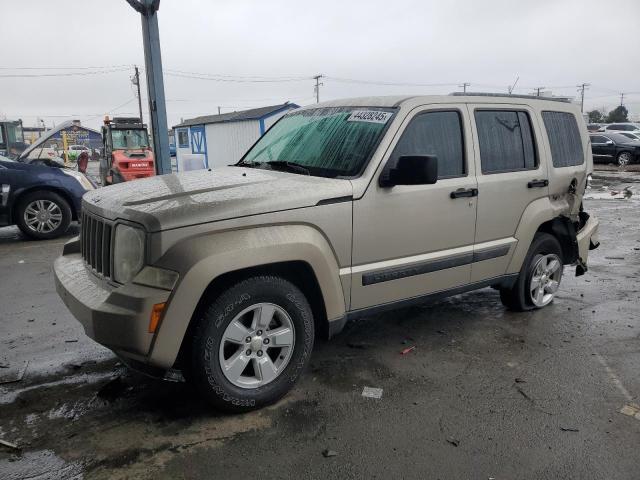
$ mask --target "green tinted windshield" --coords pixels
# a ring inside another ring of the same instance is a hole
[[[331,108],[320,108],[289,113],[275,124],[254,146],[244,157],[242,163],[266,164],[268,162],[290,162],[306,167],[312,175],[333,176],[352,176],[358,174],[369,160],[383,133],[395,113],[394,109],[357,107],[335,107]]]
[[[148,147],[149,145],[147,134],[146,130],[133,130],[115,129],[111,131],[112,141],[112,145],[114,149],[138,149]]]

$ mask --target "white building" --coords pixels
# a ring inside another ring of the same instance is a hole
[[[283,104],[217,115],[203,116],[186,120],[174,127],[176,147],[176,161],[178,171],[220,167],[236,163],[267,129],[286,113],[290,110],[300,106],[288,102]]]

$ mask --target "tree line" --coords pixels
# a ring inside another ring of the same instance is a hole
[[[620,105],[613,110],[607,113],[607,112],[595,109],[591,111],[587,112],[590,123],[613,123],[628,122],[628,111],[626,107],[622,105]]]

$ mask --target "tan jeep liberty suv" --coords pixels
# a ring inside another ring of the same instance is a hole
[[[576,104],[532,97],[456,94],[445,96],[372,97],[327,102],[291,111],[267,131],[237,164],[217,169],[166,175],[96,190],[84,195],[81,235],[68,242],[55,264],[56,289],[90,338],[108,347],[134,368],[175,379],[182,371],[216,407],[240,412],[273,403],[291,389],[309,361],[316,334],[335,335],[350,318],[489,286],[499,289],[502,302],[512,310],[528,310],[548,306],[558,290],[565,265],[576,265],[576,275],[584,274],[589,250],[597,246],[598,221],[582,210],[582,199],[593,164],[586,127]]]

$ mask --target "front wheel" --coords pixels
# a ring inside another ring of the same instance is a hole
[[[524,311],[545,307],[552,302],[560,285],[563,269],[563,262],[561,245],[555,237],[546,233],[537,233],[534,237],[515,284],[512,288],[501,288],[500,297],[503,304],[513,311]]]
[[[632,156],[630,152],[622,152],[618,155],[617,160],[617,162],[620,167],[623,167],[629,165],[632,161]]]
[[[292,388],[309,361],[314,341],[314,320],[309,304],[302,292],[288,280],[274,276],[256,276],[237,283],[211,302],[197,322],[192,344],[192,363],[189,377],[210,403],[222,410],[240,412],[259,408],[273,403],[283,396]]]
[[[17,225],[24,234],[35,239],[50,239],[58,237],[66,232],[72,219],[72,214],[71,209],[66,200],[56,193],[48,191],[37,191],[25,195],[20,201],[17,208]]]

